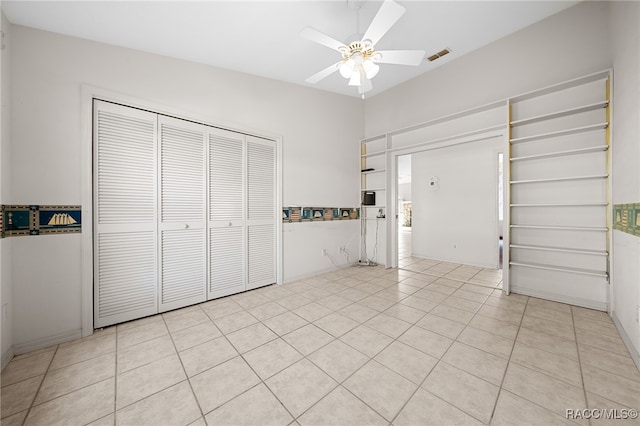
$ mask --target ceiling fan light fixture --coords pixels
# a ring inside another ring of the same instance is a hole
[[[399,50],[375,51],[375,45],[399,19],[406,12],[406,8],[392,0],[384,0],[363,36],[358,34],[349,38],[346,44],[308,26],[301,31],[301,35],[309,40],[325,46],[340,53],[342,58],[339,62],[315,74],[305,81],[314,84],[333,73],[337,71],[348,81],[348,85],[357,87],[358,93],[362,95],[374,88],[371,81],[379,72],[379,63],[418,66],[423,61],[425,52],[416,50]],[[367,0],[346,0],[358,3],[356,10]],[[356,22],[356,31],[359,31],[359,26]],[[443,51],[435,55],[440,55]]]
[[[362,66],[366,75],[367,79],[371,79],[374,77],[378,74],[380,68],[379,65],[375,64],[371,59],[367,59],[363,62]]]
[[[356,71],[352,73],[350,80],[348,84],[350,86],[360,86],[361,84],[361,73],[358,71],[360,70],[353,70]]]
[[[354,65],[355,67],[354,61],[350,58],[342,63],[339,67],[339,71],[342,77],[349,79],[352,75],[354,70]]]

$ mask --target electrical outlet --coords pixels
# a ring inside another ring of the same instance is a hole
[[[323,248],[322,251],[322,256],[327,256],[327,252],[326,249]]]

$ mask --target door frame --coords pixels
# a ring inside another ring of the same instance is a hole
[[[399,207],[397,198],[398,190],[398,156],[416,154],[463,144],[474,143],[496,138],[503,138],[503,151],[509,147],[508,133],[505,128],[467,137],[463,137],[436,144],[411,146],[387,151],[386,167],[389,172],[387,176],[387,198],[386,202],[390,209],[386,219],[386,225],[388,237],[387,241],[386,264],[392,268],[398,268],[398,222]],[[508,165],[506,163],[503,175],[503,246],[508,248],[509,240],[509,222],[508,218],[509,206],[508,184],[509,175],[507,171]],[[504,262],[509,260],[504,253],[509,249],[503,249],[503,291],[508,295],[510,291],[508,276],[508,266]],[[497,220],[497,186],[496,188],[496,222]],[[499,172],[495,166],[496,177]],[[497,166],[497,154],[495,160]]]
[[[276,147],[276,207],[274,213],[274,218],[276,225],[276,284],[282,284],[283,273],[282,226],[281,214],[282,208],[282,151],[283,135],[242,125],[207,115],[197,114],[149,99],[144,99],[89,85],[82,85],[80,97],[81,131],[81,214],[84,219],[81,239],[81,336],[85,337],[94,333],[94,234],[93,220],[94,216],[93,197],[93,100],[97,99],[141,109],[214,127],[221,128],[260,138],[274,140]]]

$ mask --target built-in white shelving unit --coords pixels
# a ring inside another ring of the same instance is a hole
[[[512,291],[606,310],[607,288],[609,276],[610,210],[609,158],[610,136],[609,120],[610,114],[609,71],[595,74],[513,98],[509,100],[509,235],[505,257],[505,272]]]
[[[386,241],[380,234],[380,228],[385,226],[386,208],[387,162],[387,137],[382,137],[362,140],[360,144],[360,187],[362,242],[360,260],[384,263],[384,259],[380,258],[379,254],[384,252],[384,248],[377,244],[379,240]],[[365,193],[375,193],[375,204],[369,205],[364,204]]]
[[[375,193],[375,205],[362,205],[361,215],[369,219],[375,208],[375,216],[377,216],[380,208],[385,209],[385,196],[387,176],[386,175],[386,162],[387,140],[383,137],[360,141],[360,146],[361,186],[361,203],[364,201],[364,192],[371,192]]]
[[[611,100],[610,96],[611,70],[606,70],[527,93],[420,123],[363,140],[360,144],[361,196],[367,191],[376,192],[375,206],[362,206],[364,245],[369,251],[377,234],[386,238],[377,245],[390,251],[385,256],[387,266],[395,266],[393,253],[396,239],[397,190],[394,186],[395,161],[397,156],[471,143],[478,143],[498,137],[504,138],[504,225],[503,282],[504,290],[603,310],[607,309],[611,231],[610,171]],[[380,253],[377,261],[384,262]],[[385,224],[387,230],[378,232]]]

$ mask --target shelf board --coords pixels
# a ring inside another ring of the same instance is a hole
[[[608,122],[601,123],[574,128],[551,132],[535,135],[518,138],[511,139],[510,141],[513,145],[513,143],[520,143],[527,142],[544,139],[588,132],[604,129],[608,127]]]
[[[532,160],[548,158],[563,156],[574,155],[588,153],[604,151],[608,150],[608,145],[602,145],[600,146],[568,150],[525,156],[511,158],[510,161],[514,162],[519,161]]]
[[[556,271],[572,273],[584,275],[595,276],[605,278],[609,277],[606,271],[601,271],[585,269],[569,267],[550,265],[533,263],[517,262],[510,262],[509,264],[513,266],[519,266],[537,269]]]
[[[386,151],[381,151],[383,152],[377,152],[365,154],[361,154],[361,158],[367,158],[371,157],[380,156],[386,154]]]
[[[539,183],[551,182],[568,181],[586,180],[595,179],[603,179],[608,177],[608,174],[604,174],[602,175],[590,175],[580,176],[564,177],[554,178],[534,179],[526,180],[510,181],[510,184]]]
[[[383,188],[374,188],[368,189],[368,188],[366,189],[361,189],[361,192],[378,192],[385,191],[385,189]]]
[[[570,248],[546,246],[531,245],[511,244],[510,247],[513,248],[532,250],[544,251],[557,252],[569,253],[582,254],[602,256],[607,256],[608,252],[605,250],[593,250]]]
[[[582,203],[544,203],[536,204],[532,203],[526,204],[510,204],[510,207],[593,207],[606,206],[609,204],[606,202],[584,202]]]
[[[577,226],[562,226],[540,225],[510,225],[510,228],[532,229],[555,230],[583,231],[607,232],[609,230],[608,227],[599,227]]]
[[[360,173],[366,175],[370,174],[381,173],[385,172],[385,169],[374,169],[376,170],[367,171],[363,171]]]
[[[567,116],[595,110],[604,108],[608,106],[609,102],[608,100],[604,100],[599,102],[554,112],[524,119],[511,121],[510,124],[513,127],[524,125]]]
[[[548,94],[555,93],[568,89],[573,88],[609,78],[610,70],[604,70],[606,71],[601,71],[577,78],[560,83],[551,85],[546,87],[528,92],[515,96],[510,99],[511,103],[515,103],[530,99],[537,98]]]

